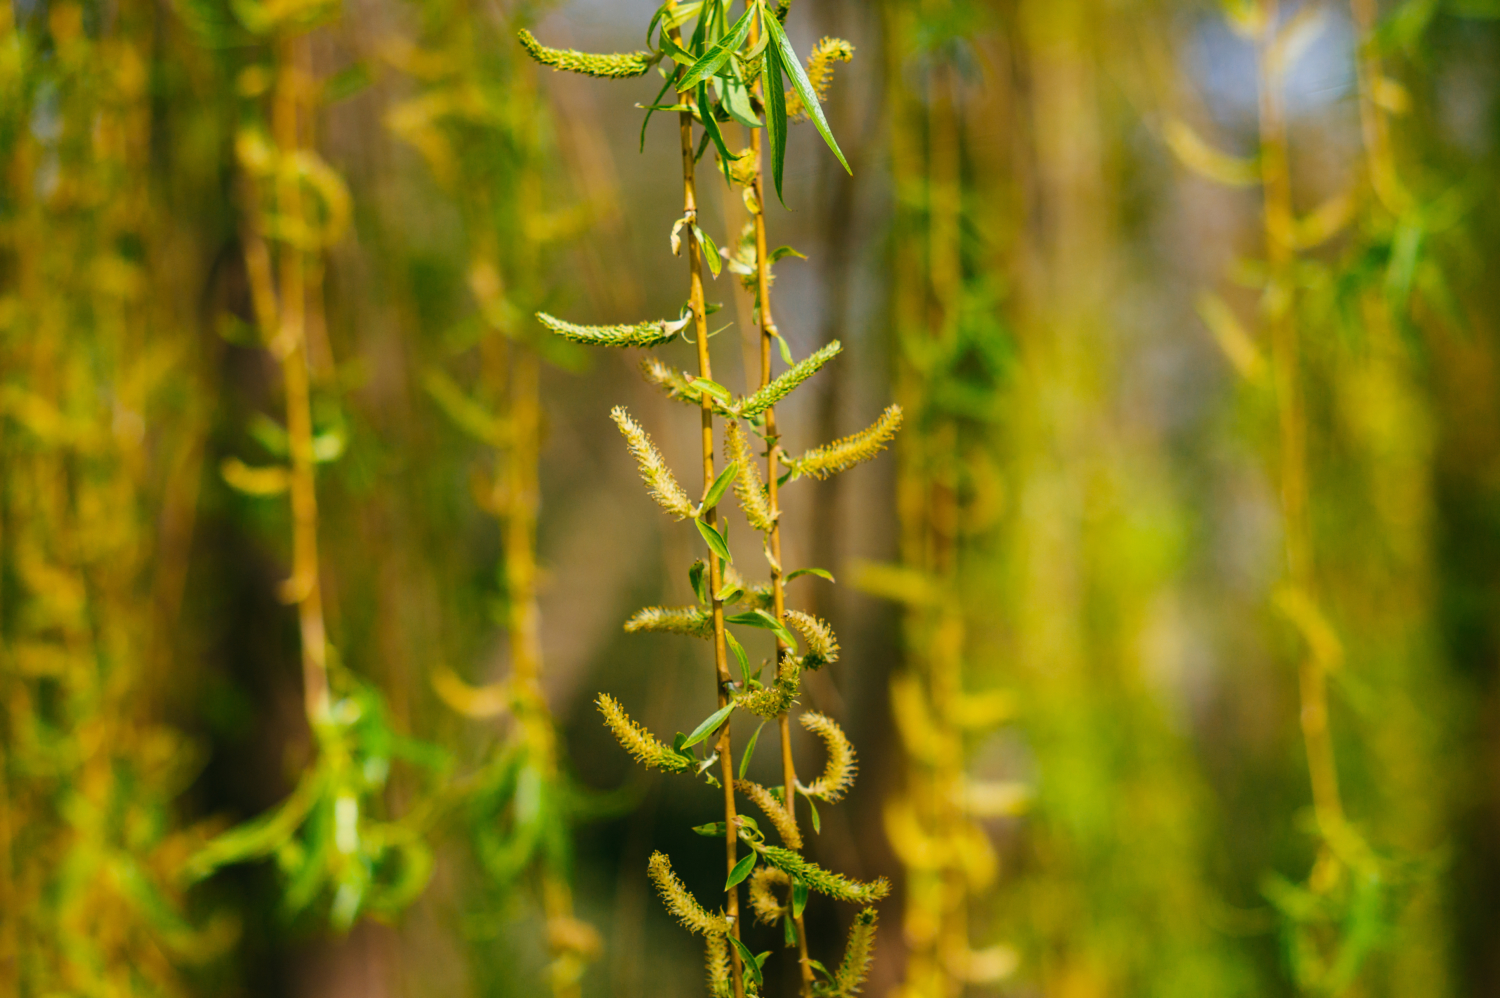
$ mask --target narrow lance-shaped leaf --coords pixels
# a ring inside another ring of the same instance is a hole
[[[726,880],[725,889],[727,891],[744,881],[750,874],[754,868],[757,858],[757,853],[750,852],[738,861]]]
[[[764,86],[766,93],[767,128],[771,141],[773,179],[778,199],[785,205],[782,189],[786,148],[787,118],[782,78],[780,49],[774,45],[767,45],[764,54]],[[766,24],[773,22],[775,18],[762,18]]]
[[[751,952],[746,945],[737,938],[731,935],[726,937],[738,952],[745,970],[757,991],[763,983],[760,962]]]
[[[782,25],[775,17],[762,19],[773,40],[767,51],[777,50],[796,91],[801,98],[810,119],[848,173],[852,171],[832,134],[823,112],[818,96],[795,53]],[[785,111],[783,98],[783,116]]]
[[[677,81],[676,88],[680,93],[690,91],[716,74],[729,60],[733,52],[738,49],[745,39],[756,11],[756,5],[752,3],[719,42],[709,48],[707,52],[687,69],[686,73]]]
[[[718,709],[698,725],[682,744],[682,749],[690,748],[708,738],[725,721],[736,705],[731,701]]]
[[[718,153],[722,173],[727,183],[732,185],[733,179],[730,169],[730,163],[739,158],[729,152],[714,114],[712,105],[707,94],[707,85],[701,82],[697,88],[696,100],[699,114],[707,134],[712,141]],[[720,264],[716,248],[708,259],[714,277],[718,276]]]
[[[701,519],[694,520],[700,533],[714,554],[728,562],[733,561],[725,538],[714,526],[708,524]]]
[[[731,462],[716,478],[707,492],[702,502],[702,508],[707,509],[716,507],[740,470],[738,462]]]

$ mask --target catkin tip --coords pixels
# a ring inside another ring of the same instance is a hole
[[[800,716],[799,721],[805,729],[819,736],[825,744],[827,757],[823,773],[804,789],[806,793],[832,803],[841,800],[851,787],[857,774],[857,757],[853,746],[838,724],[826,715],[813,711],[807,711]]]

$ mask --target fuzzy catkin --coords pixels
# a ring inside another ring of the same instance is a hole
[[[639,76],[649,71],[655,60],[650,52],[599,54],[585,53],[570,49],[557,49],[544,46],[526,28],[516,32],[521,45],[537,62],[557,70],[563,70],[601,78],[623,79]]]
[[[840,901],[869,904],[880,900],[889,894],[891,884],[884,876],[869,883],[862,883],[846,876],[828,871],[791,850],[775,846],[763,845],[756,847],[763,859],[795,878],[804,881],[811,890]]]
[[[620,347],[651,347],[666,343],[676,338],[679,324],[662,320],[632,324],[598,325],[580,325],[562,320],[543,312],[537,312],[536,317],[547,329],[567,340],[586,345]]]
[[[796,656],[784,655],[781,660],[779,673],[772,685],[741,695],[737,702],[741,707],[766,720],[772,720],[785,713],[800,692],[801,662]]]
[[[825,37],[818,42],[809,55],[807,62],[807,77],[819,102],[827,101],[827,94],[836,62],[848,63],[853,59],[854,47],[847,40],[832,37]],[[790,119],[804,120],[808,112],[799,94],[794,88],[786,96],[786,112]]]
[[[729,930],[728,923],[722,913],[711,913],[704,909],[673,871],[669,858],[662,852],[654,851],[648,862],[648,875],[655,885],[667,909],[691,932],[712,937],[726,935]]]
[[[640,609],[625,622],[624,629],[627,633],[654,632],[667,632],[702,638],[711,638],[713,634],[713,622],[711,613],[700,607],[666,607],[654,606]]]
[[[738,422],[730,420],[726,429],[725,446],[728,459],[738,464],[741,470],[735,481],[734,490],[747,520],[753,529],[768,534],[775,526],[764,484],[761,479],[759,467],[751,450],[747,436]]]
[[[696,508],[677,481],[649,435],[633,420],[621,405],[611,410],[611,417],[625,437],[630,451],[637,463],[640,474],[650,494],[664,510],[678,519],[690,518],[696,515]]]
[[[791,882],[790,878],[785,872],[774,866],[759,866],[749,880],[749,899],[758,921],[763,924],[772,924],[788,913],[788,907],[782,903],[776,892],[777,887],[783,889],[789,886]]]
[[[743,399],[735,409],[742,418],[752,418],[777,404],[829,362],[842,348],[840,342],[835,340],[791,367],[781,375],[751,395]]]
[[[814,711],[807,711],[800,716],[799,721],[805,729],[819,736],[824,742],[827,752],[827,759],[823,773],[804,789],[806,793],[831,803],[841,800],[852,785],[857,774],[857,758],[852,744],[837,723],[825,715]]]
[[[843,960],[835,976],[832,994],[842,998],[851,998],[858,993],[866,979],[873,953],[873,947],[877,921],[877,914],[874,908],[865,908],[857,915],[851,928]]]
[[[825,621],[805,612],[790,609],[785,611],[786,621],[801,635],[808,645],[809,649],[808,653],[802,657],[802,667],[809,669],[817,669],[824,665],[836,662],[838,658],[839,645],[830,625]]]
[[[768,788],[756,782],[744,779],[735,781],[735,788],[760,808],[776,829],[783,842],[788,848],[800,850],[803,845],[799,830],[794,818]]]
[[[692,766],[691,760],[679,755],[651,735],[649,731],[628,716],[619,702],[607,694],[600,694],[596,702],[609,727],[622,746],[631,756],[644,765],[672,772],[684,772]]]
[[[810,475],[819,479],[824,479],[877,456],[887,446],[901,426],[903,415],[900,405],[890,405],[871,426],[860,432],[807,452],[788,464],[799,473]]]

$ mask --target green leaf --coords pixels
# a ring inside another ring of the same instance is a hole
[[[815,803],[811,797],[804,795],[810,810],[810,816],[813,827],[815,833],[820,834],[821,830],[819,813]]]
[[[699,84],[697,94],[697,102],[700,116],[706,133],[713,142],[719,154],[721,170],[728,185],[733,183],[729,167],[730,162],[740,158],[730,153],[724,141],[707,94],[706,84]],[[716,251],[713,255],[714,260],[710,265],[716,278],[719,272],[718,255]]]
[[[768,612],[760,609],[755,609],[726,618],[726,623],[746,626],[750,626],[773,631],[789,648],[795,651],[798,647],[796,639],[789,629]]]
[[[791,77],[793,86],[802,100],[807,113],[822,137],[849,174],[853,175],[852,171],[832,134],[822,110],[820,101],[782,26],[775,17],[762,18],[775,44],[768,47],[768,51],[778,50],[788,73]],[[784,94],[778,98],[782,102],[784,115]]]
[[[705,739],[724,722],[736,705],[731,701],[720,708],[699,724],[683,743],[682,748],[690,748]]]
[[[699,242],[703,257],[714,277],[719,276],[722,266],[722,261],[715,243],[698,225],[694,224],[693,230]],[[717,126],[715,125],[711,132],[717,135]]]
[[[746,744],[738,770],[738,778],[744,779],[751,759],[757,743],[759,734],[765,723],[763,720]]]
[[[795,926],[791,916],[783,916],[784,941],[786,948],[794,948],[796,945],[796,939]]]
[[[755,852],[751,852],[738,861],[726,880],[725,890],[728,891],[748,877],[755,866],[758,856]]]
[[[795,362],[788,343],[786,339],[778,332],[774,335],[779,347],[779,352],[783,362],[789,366],[794,366]]]
[[[640,137],[640,151],[644,152],[646,133],[647,127],[654,112],[662,97],[670,87],[672,82],[670,75],[664,83],[656,96],[647,108],[647,113],[643,121]]]
[[[794,881],[792,893],[792,908],[794,917],[800,917],[805,909],[809,895],[808,885],[803,881],[799,879]]]
[[[693,378],[692,385],[696,388],[703,390],[727,403],[732,402],[732,394],[727,388],[716,382],[706,378]]]
[[[800,259],[807,259],[806,255],[792,247],[784,245],[770,252],[768,258],[769,262],[773,264],[788,256],[794,256]]]
[[[699,558],[691,566],[688,573],[690,583],[701,605],[711,603],[707,582],[706,563]]]
[[[755,114],[749,98],[749,90],[741,80],[726,80],[721,105],[731,118],[747,128],[758,128],[764,125]]]
[[[819,972],[830,981],[834,980],[833,975],[829,972],[825,966],[815,959],[809,959],[808,963],[811,967]]]
[[[786,147],[787,117],[782,79],[781,58],[778,46],[767,45],[764,55],[764,67],[767,119],[772,151],[773,180],[778,198],[785,205],[782,189]],[[768,24],[775,21],[774,17],[762,18]]]
[[[814,575],[825,579],[830,582],[835,582],[834,576],[831,573],[824,569],[813,567],[808,567],[795,570],[787,575],[785,581],[789,582],[799,577],[806,575]]]
[[[725,822],[721,821],[692,827],[692,831],[704,837],[719,837],[724,835],[726,826]]]
[[[739,661],[742,676],[748,687],[750,678],[749,661],[744,648],[732,634],[726,630],[725,634],[726,642]]]
[[[732,558],[725,538],[716,528],[706,523],[701,518],[694,521],[700,533],[712,551],[726,562],[732,562]]]
[[[716,478],[708,490],[702,501],[702,508],[708,509],[716,506],[739,472],[739,466],[737,462],[731,462]]]
[[[739,954],[745,970],[752,980],[757,991],[762,987],[762,973],[760,965],[746,945],[733,935],[729,935],[727,938]]]
[[[744,591],[743,587],[736,583],[726,583],[715,595],[715,599],[726,604],[732,604],[737,602],[744,596]]]
[[[742,15],[719,42],[708,49],[703,56],[690,66],[684,76],[675,84],[678,92],[686,92],[698,86],[717,73],[729,60],[732,53],[743,43],[748,32],[756,9],[754,4],[749,4]]]

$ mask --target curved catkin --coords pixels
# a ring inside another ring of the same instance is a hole
[[[858,993],[867,977],[872,957],[877,921],[877,914],[874,908],[865,908],[856,917],[850,931],[843,960],[834,978],[834,985],[830,994],[843,998],[851,998]]]
[[[651,735],[649,731],[628,716],[618,701],[606,694],[600,694],[596,701],[597,705],[607,724],[621,745],[634,758],[643,765],[672,772],[684,772],[692,766],[691,760],[679,755]]]
[[[625,622],[624,629],[628,633],[651,632],[673,633],[702,638],[711,638],[713,633],[712,614],[701,607],[663,607],[657,606],[640,609]]]
[[[804,728],[820,737],[826,746],[827,758],[823,774],[803,789],[810,795],[832,803],[839,801],[851,787],[857,774],[857,759],[853,746],[836,722],[825,715],[814,711],[807,711],[798,718]]]
[[[616,347],[652,347],[666,343],[676,338],[682,324],[663,320],[631,324],[597,325],[579,325],[562,320],[543,312],[536,312],[536,317],[540,323],[552,332],[570,341],[586,345]]]
[[[757,462],[751,450],[748,437],[738,422],[730,419],[727,425],[725,441],[726,458],[738,464],[740,471],[734,483],[734,490],[747,520],[753,529],[766,534],[774,528],[775,520],[772,516],[767,495]]]
[[[711,913],[704,909],[673,871],[669,858],[662,852],[654,851],[648,862],[648,875],[655,885],[667,909],[691,932],[712,937],[725,935],[728,931],[728,923],[722,913]]]
[[[795,471],[821,479],[825,479],[876,456],[887,446],[901,426],[903,415],[900,405],[892,405],[887,408],[874,424],[862,431],[819,448],[811,450],[789,463]]]
[[[758,850],[764,860],[807,884],[810,889],[837,900],[870,905],[890,894],[890,882],[883,877],[869,883],[862,883],[846,876],[828,871],[791,850],[774,846],[757,846]]]
[[[749,881],[749,899],[758,921],[763,924],[772,924],[789,912],[787,908],[782,902],[777,892],[790,886],[791,880],[785,872],[774,866],[758,866]]]
[[[795,610],[785,610],[786,621],[803,637],[809,648],[808,653],[802,657],[803,668],[815,669],[838,660],[839,645],[830,624],[810,614]]]
[[[621,405],[611,410],[611,417],[627,440],[627,444],[650,494],[664,510],[679,520],[695,516],[696,508],[677,481],[649,435],[633,420]]]
[[[807,62],[807,77],[819,101],[826,101],[828,89],[836,62],[848,63],[853,59],[854,47],[847,40],[831,37],[825,37],[818,42],[809,55]],[[786,111],[789,118],[804,120],[808,111],[794,88],[786,97]]]
[[[521,45],[537,62],[552,68],[602,78],[623,79],[644,75],[655,62],[650,52],[601,54],[585,53],[570,49],[555,49],[542,45],[526,28],[516,32]]]
[[[776,829],[783,843],[789,848],[800,850],[803,844],[795,819],[768,789],[762,785],[753,781],[741,779],[735,781],[735,789],[743,794],[760,808]]]
[[[735,409],[742,418],[752,418],[777,404],[840,352],[842,348],[840,342],[835,340],[796,364],[781,375],[751,395],[742,400]]]

